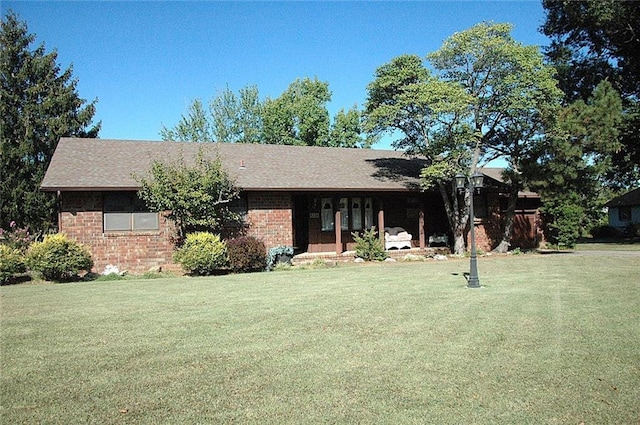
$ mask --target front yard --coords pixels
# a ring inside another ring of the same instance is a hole
[[[558,424],[636,424],[640,419],[640,257],[611,256],[587,257],[571,254],[528,255],[483,257],[479,261],[482,289],[465,289],[466,258],[439,262],[344,265],[336,268],[210,277],[59,284],[24,284],[0,287],[1,343],[0,417],[3,423],[286,423],[457,424],[465,423]]]

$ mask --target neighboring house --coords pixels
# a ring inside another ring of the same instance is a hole
[[[171,223],[161,214],[152,213],[135,197],[139,186],[134,176],[145,176],[153,160],[193,159],[200,148],[212,154],[218,153],[224,166],[241,190],[241,198],[234,207],[245,215],[248,226],[247,233],[261,239],[268,248],[280,245],[292,246],[299,252],[341,254],[355,245],[351,233],[369,228],[402,227],[412,236],[411,247],[427,249],[430,236],[449,235],[448,241],[452,240],[442,200],[438,191],[421,192],[419,174],[425,163],[423,159],[405,156],[402,152],[380,150],[251,144],[190,143],[61,138],[41,186],[42,190],[58,193],[59,201],[59,230],[88,247],[93,256],[97,272],[109,264],[135,272],[145,271],[151,267],[171,265],[173,251]],[[478,247],[488,251],[499,243],[506,200],[505,188],[501,182],[500,169],[484,169],[486,187],[476,198],[476,220]],[[512,247],[535,247],[540,235],[537,217],[539,197],[532,193],[520,193]]]
[[[637,188],[613,199],[605,204],[605,207],[608,207],[608,217],[609,225],[617,228],[621,230],[625,229],[632,224],[640,224],[640,188]]]

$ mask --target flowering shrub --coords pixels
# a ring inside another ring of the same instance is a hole
[[[184,245],[175,252],[174,260],[181,265],[187,272],[197,275],[210,275],[226,266],[227,262],[227,252],[225,243],[220,238],[220,236],[207,232],[196,232],[187,235]]]
[[[36,242],[32,244],[27,253],[27,266],[34,271],[40,272],[45,279],[55,281],[65,281],[77,276],[80,271],[89,271],[93,266],[93,262],[90,254],[87,249],[78,243],[70,240],[63,234],[45,235],[43,242]]]
[[[263,242],[254,237],[248,236],[244,236],[228,240],[227,242],[228,264],[231,271],[239,273],[261,271],[265,270],[267,253],[266,248]]]
[[[5,245],[11,248],[16,249],[25,253],[29,246],[34,240],[33,236],[29,233],[28,228],[18,228],[14,220],[12,221],[8,230],[0,228],[0,244]]]
[[[21,251],[4,244],[0,244],[0,284],[6,283],[17,274],[22,273],[26,271],[24,260],[24,257]]]

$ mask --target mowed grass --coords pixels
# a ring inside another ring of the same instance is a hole
[[[466,289],[463,275],[468,269],[468,260],[457,259],[439,262],[350,265],[327,269],[276,272],[216,277],[37,285],[27,284],[1,287],[1,423],[91,423],[102,424],[171,423],[308,424],[321,423],[410,424],[639,424],[640,416],[640,258],[606,256],[595,258],[571,254],[480,257],[479,264],[482,289]]]

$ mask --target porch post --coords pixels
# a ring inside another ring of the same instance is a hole
[[[423,209],[421,209],[419,213],[419,243],[420,249],[424,249],[425,247],[425,214]]]
[[[338,208],[335,213],[335,222],[334,220],[335,226],[335,250],[338,255],[342,254],[342,250],[341,231],[342,233],[341,226],[341,212]]]
[[[384,229],[385,225],[384,220],[384,210],[382,206],[378,212],[378,220],[379,234],[379,238],[383,246],[385,246],[385,233]]]

